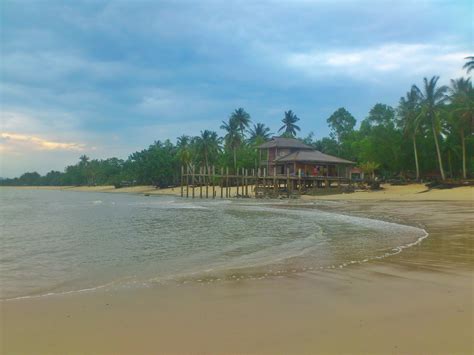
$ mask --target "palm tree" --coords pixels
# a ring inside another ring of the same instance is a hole
[[[266,125],[262,123],[258,123],[254,125],[254,127],[249,130],[250,138],[249,136],[249,141],[253,142],[257,140],[257,138],[260,138],[265,141],[269,139],[271,135],[269,127],[265,126]]]
[[[191,151],[190,147],[191,143],[191,139],[189,136],[183,135],[177,138],[177,149],[178,147],[177,154],[178,158],[180,161],[182,165],[187,167],[190,165],[191,161]]]
[[[293,137],[296,136],[296,131],[300,131],[300,127],[294,124],[300,120],[291,110],[285,112],[285,116],[282,120],[283,125],[279,130],[279,132],[283,130],[284,130],[284,134],[286,134]]]
[[[81,155],[79,159],[80,161],[80,165],[83,166],[87,165],[90,160],[90,159],[87,155],[83,154],[85,155]]]
[[[237,108],[230,116],[230,120],[236,121],[235,122],[235,123],[240,131],[241,135],[244,136],[244,132],[248,127],[249,126],[251,117],[250,116],[243,108]]]
[[[468,74],[472,71],[470,70],[474,70],[474,56],[470,56],[463,58],[467,60],[468,61],[464,64],[463,69],[466,69]]]
[[[209,171],[211,161],[215,161],[220,151],[221,147],[221,139],[216,132],[208,130],[203,130],[205,131],[201,131],[201,135],[198,137],[196,137],[196,145],[197,151],[200,157],[204,158],[204,162],[207,169]]]
[[[409,136],[412,140],[413,145],[415,162],[416,170],[416,180],[419,180],[420,176],[417,147],[416,142],[416,138],[418,131],[420,123],[419,114],[419,109],[420,99],[418,91],[416,87],[412,86],[411,90],[406,93],[406,97],[401,97],[399,103],[397,110],[397,114],[399,117],[399,124],[403,130],[405,135]]]
[[[440,114],[445,102],[447,99],[446,93],[448,89],[448,86],[435,87],[439,79],[439,76],[433,76],[429,81],[425,76],[424,81],[424,91],[422,92],[418,87],[414,86],[420,95],[421,103],[421,111],[419,117],[425,119],[427,123],[431,125],[435,143],[439,167],[442,180],[445,180],[445,175],[442,162],[442,158],[438,138],[441,128]]]
[[[474,91],[470,79],[461,78],[456,80],[451,80],[450,96],[452,108],[450,116],[450,122],[452,126],[458,133],[461,139],[462,161],[462,170],[463,178],[467,179],[466,161],[465,133],[471,131],[474,120]]]
[[[224,138],[227,146],[233,151],[234,171],[237,171],[237,151],[238,147],[242,144],[243,139],[240,130],[238,121],[234,118],[230,117],[228,122],[222,121],[220,128],[226,131],[226,134]]]

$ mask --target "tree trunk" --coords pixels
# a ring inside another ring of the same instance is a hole
[[[236,149],[234,146],[233,151],[234,167],[235,173],[237,173],[237,160],[236,153]]]
[[[419,166],[417,150],[416,141],[416,137],[417,136],[413,135],[413,143],[414,153],[416,169],[416,179],[417,181],[420,179],[420,175]]]
[[[442,163],[442,157],[440,151],[438,139],[435,127],[433,121],[432,126],[432,127],[435,143],[438,159],[439,167],[441,175],[442,180],[445,180],[445,176]]]
[[[462,151],[462,163],[463,175],[463,179],[467,179],[466,164],[466,153],[465,142],[464,131],[462,128],[460,134],[461,135]]]

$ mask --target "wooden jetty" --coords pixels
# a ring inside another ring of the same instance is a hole
[[[217,171],[214,166],[202,167],[189,166],[185,167],[181,167],[181,197],[192,198],[225,198],[240,197],[245,198],[254,197],[258,198],[265,197],[272,197],[276,198],[281,197],[295,197],[305,193],[315,192],[319,189],[324,188],[328,189],[332,186],[340,187],[343,184],[351,184],[350,179],[344,177],[332,176],[306,176],[302,174],[302,170],[298,169],[297,174],[290,174],[289,170],[286,174],[277,174],[276,166],[269,174],[266,168],[250,169],[241,168],[234,172],[230,173],[228,168],[222,168]]]

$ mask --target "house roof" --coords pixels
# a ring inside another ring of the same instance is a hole
[[[292,161],[301,162],[315,162],[328,163],[351,164],[355,164],[354,162],[333,156],[326,154],[316,150],[307,151],[303,149],[302,151],[298,151],[290,154],[283,157],[278,158],[274,161],[279,162],[294,162]]]
[[[264,143],[257,148],[261,149],[265,149],[277,147],[278,148],[295,148],[311,150],[314,149],[310,146],[305,144],[299,140],[298,139],[290,138],[277,137],[273,137],[270,141]]]

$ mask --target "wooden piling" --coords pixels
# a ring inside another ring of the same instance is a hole
[[[184,168],[185,167],[181,166],[181,170],[180,185],[180,194],[182,198],[184,196],[183,189],[183,184],[184,180],[183,182],[184,176]]]
[[[273,182],[275,194],[277,191],[277,179],[276,170],[276,166],[274,167],[273,176]]]
[[[301,168],[299,169],[298,170],[298,178],[299,190],[300,195],[302,191],[301,171]]]
[[[212,171],[211,169],[212,176],[212,180],[211,178],[212,184],[212,198],[214,199],[216,197],[215,186],[215,168],[216,167],[212,166]]]
[[[248,196],[249,194],[249,186],[248,173],[249,173],[247,169],[245,169],[245,196]]]
[[[195,166],[193,166],[192,169],[192,181],[191,179],[192,187],[192,197],[194,200],[195,196]]]
[[[203,195],[202,186],[202,176],[203,170],[201,166],[199,169],[198,182],[199,180],[199,191],[200,197],[202,200]]]
[[[291,192],[291,188],[290,173],[288,167],[287,170],[287,195],[289,199]]]
[[[220,192],[220,197],[222,200],[223,196],[224,180],[224,170],[221,166],[221,170],[220,187],[221,187]]]
[[[266,168],[263,168],[263,186],[265,194],[267,194],[267,188],[266,173],[267,173]]]
[[[206,197],[206,198],[210,197],[208,196],[209,190],[209,182],[210,184],[209,177],[210,175],[209,168],[207,165],[204,169],[204,170],[206,173],[204,175],[204,182],[206,185],[205,189]]]
[[[226,168],[225,170],[226,175],[225,180],[225,197],[228,198],[229,198],[229,168]]]

